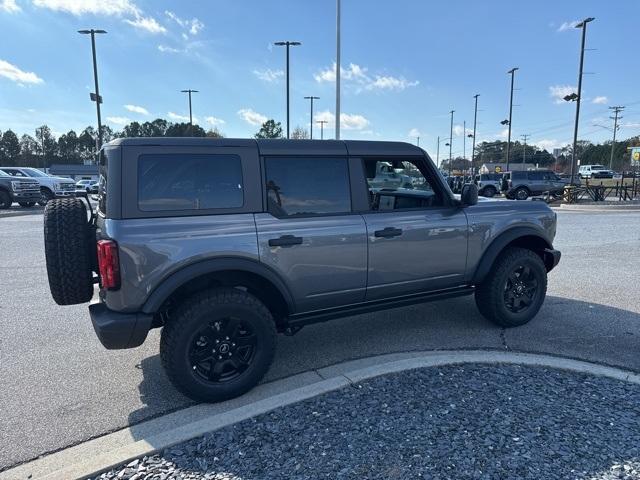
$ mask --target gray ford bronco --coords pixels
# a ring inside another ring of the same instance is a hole
[[[151,328],[161,328],[160,355],[168,376],[180,391],[198,401],[218,401],[238,396],[259,383],[273,359],[277,332],[292,334],[310,323],[424,302],[474,294],[480,313],[503,328],[526,324],[537,314],[545,298],[548,272],[558,264],[561,254],[551,246],[556,232],[556,215],[543,202],[478,201],[476,185],[465,185],[459,199],[453,195],[427,154],[415,145],[394,142],[162,138],[117,139],[104,146],[99,155],[99,202],[95,213],[80,199],[59,199],[47,203],[44,222],[47,269],[52,296],[60,306],[90,302],[97,283],[98,297],[88,308],[97,337],[108,350],[141,346]],[[371,186],[382,163],[412,181],[392,188]]]

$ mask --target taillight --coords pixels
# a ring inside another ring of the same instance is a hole
[[[111,290],[117,290],[120,286],[120,274],[118,248],[116,242],[112,240],[99,240],[97,243],[97,255],[100,278],[102,287]]]

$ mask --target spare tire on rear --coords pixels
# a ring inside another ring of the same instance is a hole
[[[90,237],[91,230],[87,216],[87,209],[84,203],[77,198],[51,200],[47,203],[44,214],[44,233],[46,264],[50,290],[55,301],[59,305],[70,305],[88,302],[93,297],[92,252],[91,247],[94,243]]]

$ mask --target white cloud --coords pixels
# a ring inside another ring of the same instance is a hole
[[[541,149],[546,150],[550,152],[552,152],[554,148],[561,148],[562,146],[560,142],[558,140],[554,139],[544,139],[531,143]]]
[[[175,113],[170,111],[167,115],[171,120],[173,120],[181,122],[189,122],[189,116],[186,116]],[[193,116],[193,121],[194,123],[198,123],[198,121],[197,117]]]
[[[128,111],[144,115],[149,115],[149,111],[145,108],[141,106],[131,105],[131,104],[124,105],[124,107]]]
[[[271,83],[276,82],[280,77],[284,76],[284,70],[275,70],[267,69],[265,70],[253,70],[253,72],[260,80]]]
[[[594,98],[593,97],[592,102],[594,104],[605,104],[608,102],[608,98],[605,96],[598,96]]]
[[[462,124],[458,124],[453,126],[453,134],[456,136],[461,136],[464,134],[473,134],[473,129],[471,128],[466,128],[465,132],[464,127]]]
[[[409,131],[408,136],[411,137],[418,137],[422,136],[420,131],[416,128],[413,128]]]
[[[189,20],[181,18],[173,12],[167,10],[163,13],[168,17],[176,23],[181,27],[187,30],[190,34],[194,36],[198,34],[204,27],[204,23],[198,19],[194,17],[193,19]],[[184,39],[189,38],[183,33],[182,35]]]
[[[628,122],[620,125],[621,128],[633,128],[635,129],[640,128],[640,122]]]
[[[106,118],[108,122],[116,125],[123,126],[128,124],[132,122],[132,120],[126,117],[115,116],[111,116]]]
[[[382,76],[376,76],[375,80],[374,80],[367,84],[365,88],[368,90],[380,89],[381,90],[403,90],[409,87],[417,86],[419,83],[419,81],[408,81],[402,77]]]
[[[499,138],[506,139],[508,138],[508,134],[509,130],[510,129],[506,128],[502,130],[498,135]]]
[[[209,124],[213,126],[220,126],[225,124],[226,123],[224,120],[217,118],[213,116],[207,116],[209,117],[205,117],[205,121]]]
[[[182,51],[182,50],[168,46],[164,45],[158,45],[158,47],[157,47],[160,52],[167,53],[178,53]]]
[[[573,20],[575,21],[564,22],[561,24],[557,31],[561,32],[575,28],[575,26],[581,21],[577,20]]]
[[[154,18],[150,17],[144,17],[138,14],[133,20],[129,19],[126,19],[125,22],[134,27],[138,29],[146,31],[152,34],[163,34],[167,32],[166,28],[158,23]]]
[[[0,77],[4,77],[19,84],[39,84],[44,83],[43,79],[39,77],[33,72],[25,72],[18,67],[6,61],[0,59]]]
[[[358,114],[353,114],[341,113],[340,117],[341,127],[347,130],[364,130],[370,125],[370,121],[363,116]],[[329,111],[323,111],[314,115],[314,120],[319,121],[323,120],[327,122],[327,126],[335,126],[335,115]]]
[[[378,90],[400,91],[410,87],[417,86],[420,81],[409,81],[402,77],[397,77],[389,75],[377,75],[371,76],[367,73],[368,69],[357,64],[350,63],[348,68],[341,67],[341,79],[358,85],[358,92],[364,89],[369,91]],[[314,79],[319,83],[332,82],[336,82],[336,73],[337,67],[335,61],[332,66],[314,74]]]
[[[554,99],[554,103],[559,104],[566,103],[564,97],[571,94],[576,92],[577,88],[575,86],[567,85],[557,85],[549,87],[550,95]]]
[[[128,0],[37,0],[33,0],[33,3],[36,7],[45,8],[56,11],[60,11],[72,14],[78,16],[85,14],[91,14],[114,15],[118,16],[125,15],[140,15],[140,10],[135,4]]]
[[[249,108],[240,109],[237,113],[243,120],[251,125],[260,126],[268,120],[267,117]]]
[[[3,11],[7,13],[16,13],[21,11],[21,8],[17,5],[15,0],[1,0],[0,3],[0,11]]]

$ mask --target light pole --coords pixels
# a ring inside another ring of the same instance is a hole
[[[290,61],[290,46],[297,46],[301,45],[301,42],[293,41],[278,41],[273,45],[280,46],[286,46],[286,119],[287,139],[291,138],[290,137],[290,67],[289,69]]]
[[[575,98],[576,104],[576,112],[574,129],[573,146],[572,151],[571,174],[570,180],[573,185],[575,178],[575,171],[577,163],[577,143],[579,119],[580,108],[583,71],[584,57],[586,34],[586,30],[587,24],[596,18],[588,17],[574,27],[582,29],[581,45],[578,80],[578,90]]]
[[[609,117],[614,120],[613,137],[611,150],[610,159],[609,169],[612,170],[612,165],[614,154],[616,139],[616,133],[618,128],[618,120],[622,118],[618,114],[626,107],[622,106],[613,106],[608,108],[614,111],[614,117]]]
[[[181,90],[181,93],[187,93],[188,95],[189,111],[189,122],[190,126],[189,129],[189,133],[191,136],[193,130],[192,113],[192,93],[197,93],[200,91],[191,89],[187,89],[185,90]]]
[[[515,67],[510,70],[507,73],[511,74],[510,102],[509,107],[508,132],[508,140],[506,150],[506,171],[509,171],[509,165],[510,143],[511,137],[512,115],[513,102],[514,80],[515,72],[520,68]]]
[[[463,120],[463,159],[467,160],[466,159],[466,120]]]
[[[439,147],[440,143],[446,140],[446,139],[443,138],[441,141],[440,136],[438,136],[437,139],[437,155],[436,164],[437,168],[440,168],[439,161]],[[447,142],[445,145],[449,145]]]
[[[96,102],[98,131],[96,137],[96,153],[99,151],[102,145],[102,130],[100,104],[102,103],[102,98],[99,93],[99,89],[97,69],[95,38],[95,34],[106,34],[107,32],[101,29],[86,29],[84,30],[79,30],[78,33],[91,36],[92,55],[93,63],[93,68],[95,88],[95,93],[90,93],[90,99]]]
[[[303,98],[310,100],[310,139],[313,139],[313,104],[314,100],[320,99],[320,97],[314,96],[306,96]]]
[[[341,78],[341,0],[336,0],[336,101],[335,124],[335,139],[340,140],[340,119],[341,113],[340,106],[341,90],[340,92]]]
[[[472,177],[475,173],[475,150],[476,134],[477,118],[478,104],[478,100],[479,94],[477,94],[473,96],[475,100],[474,115],[473,140],[472,141]]]
[[[448,145],[449,147],[449,164],[448,168],[449,172],[449,175],[451,175],[452,167],[452,144],[453,124],[453,115],[455,111],[456,110],[451,110],[450,113],[451,117],[450,130],[450,137]]]
[[[321,127],[321,140],[323,140],[324,134],[323,136],[324,129],[324,125],[329,122],[325,120],[318,120],[320,121],[316,121],[316,123],[319,123]]]

